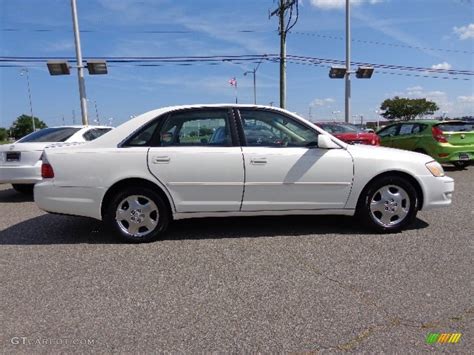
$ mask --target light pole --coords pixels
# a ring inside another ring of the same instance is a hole
[[[82,125],[88,125],[88,118],[87,107],[85,86],[84,75],[83,70],[84,68],[82,60],[82,55],[80,39],[80,35],[78,21],[76,0],[71,0],[71,4],[73,24],[73,28],[75,40],[75,44],[77,63],[78,75],[78,79],[80,98],[82,121]]]
[[[22,68],[20,72],[20,75],[23,76],[23,74],[26,74],[27,84],[28,93],[30,109],[30,114],[31,114],[33,133],[36,130],[34,117],[33,112],[32,103],[32,99],[30,85],[29,74],[29,70],[26,68]]]
[[[345,87],[345,122],[348,123],[350,118],[350,109],[351,87],[350,75],[351,73],[351,64],[350,60],[351,44],[350,21],[350,0],[346,0],[346,64]]]
[[[335,79],[345,79],[345,122],[348,123],[350,119],[351,115],[351,74],[355,73],[357,78],[362,79],[370,79],[374,71],[374,67],[360,66],[358,67],[357,71],[351,71],[351,42],[350,19],[350,0],[346,0],[346,14],[345,18],[346,26],[345,33],[346,31],[346,62],[345,67],[337,66],[332,66],[329,74],[330,78]]]
[[[248,74],[253,73],[253,82],[254,100],[254,105],[258,104],[257,103],[256,83],[256,73],[259,67],[263,61],[264,60],[264,56],[257,64],[255,68],[253,70],[244,72],[243,76],[244,75],[245,76]]]

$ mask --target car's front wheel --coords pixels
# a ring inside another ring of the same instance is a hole
[[[386,176],[378,179],[371,183],[364,191],[360,199],[357,214],[360,219],[369,227],[379,232],[398,232],[414,221],[418,210],[418,202],[417,191],[408,179],[398,176]]]
[[[166,229],[168,225],[170,217],[169,209],[160,195],[150,188],[133,187],[122,190],[116,194],[107,208],[104,220],[108,227],[124,241],[133,243],[148,242],[157,240]]]
[[[33,193],[34,188],[34,184],[12,184],[13,189],[18,192],[27,195],[32,195]]]

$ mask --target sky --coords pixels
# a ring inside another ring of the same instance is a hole
[[[269,12],[277,7],[277,0],[77,0],[83,58],[126,56],[189,56],[279,54],[278,20],[274,17],[269,19]],[[353,0],[351,8],[352,61],[426,68],[474,71],[474,5],[471,0]],[[255,63],[237,63],[223,62],[218,65],[199,64],[187,66],[177,64],[149,67],[110,63],[108,75],[85,76],[90,122],[99,118],[101,123],[120,124],[134,116],[159,107],[181,104],[228,103],[235,101],[235,93],[228,80],[235,77],[238,84],[237,94],[239,103],[253,103],[253,75],[242,75],[255,67]],[[436,102],[441,109],[435,114],[453,117],[474,114],[474,87],[472,75],[439,75],[450,79],[433,78],[434,74],[422,70],[417,72],[376,70],[372,79],[352,79],[352,120],[376,120],[381,101],[398,95],[412,98],[425,97]],[[75,53],[70,4],[69,0],[0,0],[0,56],[74,57]],[[34,115],[52,126],[73,123],[73,110],[76,124],[80,122],[80,106],[76,71],[72,69],[70,76],[50,76],[44,63],[32,63],[19,67],[0,67],[0,127],[9,127],[16,117],[30,112],[26,76],[21,74],[21,67],[28,67]],[[344,0],[301,0],[298,21],[287,39],[287,54],[338,60],[345,60],[345,15]],[[344,80],[329,79],[328,68],[287,63],[287,109],[314,121],[343,119],[344,105]],[[279,63],[264,61],[257,70],[257,103],[279,105]],[[423,75],[418,77],[398,74]]]

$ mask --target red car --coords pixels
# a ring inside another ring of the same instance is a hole
[[[368,132],[366,132],[352,124],[341,122],[317,122],[316,125],[320,127],[329,133],[330,133],[339,139],[347,143],[352,144],[380,145],[380,139],[377,134]]]

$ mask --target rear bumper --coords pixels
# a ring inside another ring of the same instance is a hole
[[[47,212],[71,215],[81,216],[94,218],[100,220],[102,219],[101,210],[101,202],[106,190],[102,188],[82,187],[59,187],[54,185],[52,181],[44,181],[35,185],[34,192],[34,199],[39,208]]]
[[[449,147],[441,146],[436,149],[433,156],[438,162],[443,163],[449,163],[459,161],[474,161],[474,146],[470,145],[464,146],[455,146],[457,147],[451,146]],[[461,155],[467,156],[467,158],[461,159],[460,156]]]
[[[421,184],[423,191],[423,204],[422,209],[427,210],[444,207],[451,205],[452,201],[452,197],[454,190],[454,181],[451,177],[418,176],[418,179],[421,180]]]
[[[22,166],[16,166],[0,165],[0,183],[26,184],[34,184],[42,180],[41,175],[41,161],[34,165]]]

